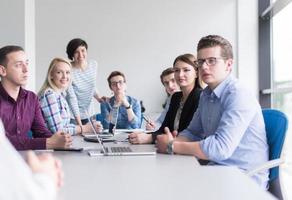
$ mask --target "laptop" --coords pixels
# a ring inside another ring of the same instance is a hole
[[[109,146],[105,146],[103,140],[96,131],[93,125],[93,124],[92,120],[88,117],[89,122],[92,128],[98,142],[101,146],[101,151],[93,150],[88,151],[88,154],[91,156],[103,155],[106,156],[127,156],[134,155],[132,156],[143,155],[156,155],[156,149],[151,145],[135,145],[135,147],[131,146],[130,144],[126,145],[119,145],[113,144]]]

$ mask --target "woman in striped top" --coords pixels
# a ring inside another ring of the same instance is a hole
[[[88,118],[87,114],[89,110],[92,100],[93,96],[98,102],[102,102],[102,98],[100,98],[98,94],[96,85],[97,69],[97,62],[93,60],[87,60],[87,51],[88,47],[87,43],[83,40],[79,38],[75,38],[70,41],[67,46],[67,50],[66,50],[68,57],[71,61],[72,69],[72,83],[69,87],[67,91],[68,93],[66,97],[71,110],[78,125],[86,124],[88,122],[87,118]]]
[[[71,81],[71,66],[70,62],[64,59],[60,58],[54,58],[49,67],[46,79],[41,89],[38,94],[40,99],[40,103],[44,119],[48,128],[51,132],[62,131],[69,133],[72,135],[93,132],[90,124],[81,125],[77,125],[70,123],[70,112],[69,107],[65,98],[64,97],[65,90],[67,89]],[[97,131],[102,131],[102,126],[99,122],[95,122],[95,124]]]

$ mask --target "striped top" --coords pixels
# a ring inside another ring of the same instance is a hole
[[[58,131],[61,131],[69,133],[72,135],[76,134],[75,125],[76,124],[70,124],[70,110],[66,100],[63,95],[63,94],[57,92],[52,89],[48,88],[39,98],[41,99],[39,99],[43,116],[45,120],[47,126],[50,131],[54,133]]]
[[[72,78],[72,83],[69,87],[67,91],[67,96],[66,98],[73,115],[75,117],[79,115],[81,119],[87,119],[87,117],[86,113],[88,113],[92,101],[92,97],[97,94],[96,93],[96,88],[97,66],[97,62],[93,60],[89,60],[88,62],[88,66],[84,70],[79,68],[73,67],[71,72]]]

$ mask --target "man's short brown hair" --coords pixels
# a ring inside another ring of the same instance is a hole
[[[197,46],[197,52],[202,49],[207,48],[218,46],[222,47],[221,48],[221,56],[226,59],[233,59],[233,53],[232,46],[229,41],[222,37],[218,35],[209,35],[200,39],[200,40]]]
[[[124,80],[125,83],[126,81],[125,75],[121,72],[119,71],[114,71],[112,72],[111,72],[107,79],[110,89],[111,87],[111,78],[117,76],[122,76]]]
[[[161,75],[160,76],[161,83],[164,85],[163,79],[164,77],[174,73],[174,69],[171,67],[169,68],[168,68],[162,71]]]
[[[23,51],[25,50],[21,47],[20,46],[8,45],[9,46],[5,46],[0,49],[0,65],[1,65],[5,67],[6,67],[8,61],[7,60],[7,55],[13,52]]]

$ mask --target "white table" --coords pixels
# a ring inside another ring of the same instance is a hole
[[[190,156],[168,155],[158,154],[154,156],[107,156],[89,157],[86,152],[54,152],[55,156],[62,160],[65,174],[65,183],[60,192],[59,199],[74,200],[81,200],[93,199],[100,200],[107,199],[111,200],[124,199],[147,200],[151,199],[176,200],[201,199],[212,200],[216,200],[220,199],[224,200],[275,199],[267,192],[263,191],[250,179],[237,169],[228,167],[200,166],[195,158]],[[75,145],[96,146],[97,144],[93,143],[89,144],[81,142],[80,138],[75,138]]]

